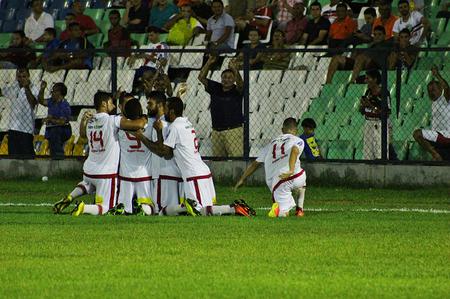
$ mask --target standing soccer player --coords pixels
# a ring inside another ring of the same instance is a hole
[[[94,97],[95,114],[87,113],[84,114],[80,125],[80,137],[88,138],[89,151],[89,155],[83,166],[83,179],[71,193],[55,204],[53,209],[55,213],[59,213],[63,210],[76,198],[85,194],[91,194],[95,192],[95,204],[88,205],[80,201],[72,212],[72,215],[77,216],[83,213],[87,214],[98,215],[104,214],[115,205],[117,184],[117,175],[119,162],[120,150],[118,136],[119,129],[130,130],[136,130],[144,128],[147,119],[142,118],[134,120],[130,120],[121,116],[109,115],[116,108],[113,103],[111,94],[103,91],[98,91]]]
[[[244,184],[245,179],[254,173],[263,162],[264,162],[266,183],[272,193],[272,197],[273,203],[271,211],[269,213],[269,217],[284,217],[288,216],[291,209],[296,207],[296,216],[300,217],[304,216],[303,206],[305,197],[306,177],[305,171],[301,167],[299,158],[304,148],[304,141],[297,136],[297,121],[293,118],[288,118],[284,120],[282,130],[283,134],[272,140],[267,146],[263,148],[256,160],[251,163],[235,186],[235,190]],[[296,204],[292,194],[295,189],[299,191],[298,203]]]

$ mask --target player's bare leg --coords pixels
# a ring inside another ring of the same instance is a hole
[[[170,205],[161,209],[161,210],[159,213],[160,216],[177,216],[182,214],[186,214],[186,207],[182,205]]]
[[[304,215],[303,204],[304,206],[305,194],[306,189],[307,188],[304,187],[296,189],[297,193],[298,191],[298,198],[296,210],[296,216],[299,217],[303,217]]]
[[[98,215],[102,215],[108,211],[104,211],[102,206],[93,204],[95,205],[90,204],[88,205],[81,201],[82,202],[77,203],[76,207],[71,211],[72,216],[79,216],[82,214]]]
[[[256,214],[252,208],[246,204],[244,200],[235,200],[232,204],[228,205],[217,205],[205,207],[201,209],[201,214],[204,216],[211,216],[232,215],[244,216],[248,217]]]
[[[61,213],[66,207],[70,205],[73,200],[87,193],[85,191],[82,187],[78,186],[74,188],[74,189],[71,193],[63,198],[59,201],[54,204],[53,209],[54,213],[57,214]]]

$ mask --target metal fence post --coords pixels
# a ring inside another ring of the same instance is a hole
[[[250,48],[248,49],[244,48],[243,51],[244,57],[243,64],[244,78],[243,76],[244,86],[243,92],[244,98],[244,135],[244,157],[247,161],[249,158],[250,151],[250,147],[249,120],[249,112],[250,108],[249,101],[250,101],[249,96],[249,80],[250,76],[249,75],[250,65],[249,61],[250,57]]]
[[[116,94],[117,90],[117,56],[115,52],[113,50],[111,53],[111,90],[112,94]],[[118,107],[118,97],[117,99],[117,103],[115,103],[116,107]]]
[[[388,57],[389,56],[385,55],[384,67],[382,69],[382,83],[381,81],[382,89],[382,104],[381,127],[382,132],[381,141],[382,150],[381,148],[382,160],[388,160],[388,116],[389,118],[388,109],[388,91],[387,80],[388,72],[387,74]],[[385,49],[382,51],[386,51]]]

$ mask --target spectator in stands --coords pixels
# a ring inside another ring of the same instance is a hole
[[[306,118],[300,123],[303,129],[303,133],[299,137],[303,140],[305,145],[304,150],[305,155],[307,160],[313,160],[322,159],[321,151],[315,137],[316,124],[313,118]]]
[[[120,18],[121,20],[120,14],[118,10],[111,10],[109,13],[109,19],[112,27],[108,31],[108,41],[103,46],[110,49],[116,48],[123,49],[130,49],[132,42],[130,38],[130,34],[127,29],[120,25]],[[128,56],[130,52],[126,50],[118,54],[121,56]]]
[[[155,0],[153,7],[151,10],[150,19],[150,26],[154,26],[159,28],[163,28],[164,26],[169,20],[172,16],[178,14],[179,12],[179,8],[172,3],[169,3],[168,0]]]
[[[289,66],[291,54],[287,52],[265,52],[263,53],[259,53],[256,58],[256,62],[263,62],[263,69],[268,70],[286,70]],[[286,47],[284,42],[285,38],[284,32],[277,29],[274,33],[272,40],[272,45],[267,48],[273,49],[285,49]]]
[[[188,44],[194,36],[196,36],[203,31],[203,27],[199,21],[192,16],[192,9],[190,4],[187,4],[181,7],[181,13],[173,15],[163,28],[169,32],[167,39],[167,44],[179,45],[184,46]]]
[[[255,28],[259,30],[261,37],[266,37],[268,32],[269,27],[272,20],[273,13],[271,8],[267,5],[267,1],[263,0],[256,0],[256,6],[254,10],[248,9],[246,15],[235,18],[236,30],[239,31],[241,40],[247,40],[249,37],[249,30]]]
[[[146,78],[153,76],[153,74],[160,67],[165,68],[168,62],[168,52],[152,52],[150,53],[141,53],[130,56],[127,62],[129,66],[133,66],[137,59],[145,59],[144,65],[137,70],[136,71],[133,82],[133,92],[137,93],[142,91],[143,89],[141,77],[145,74]],[[148,38],[149,44],[141,46],[141,49],[155,50],[156,49],[169,49],[169,46],[165,43],[160,41],[160,29],[156,27],[148,27]],[[147,74],[144,73],[148,72]]]
[[[393,69],[399,65],[403,69],[410,69],[413,65],[417,58],[419,49],[415,46],[411,45],[410,41],[411,35],[409,29],[405,28],[400,31],[398,40],[393,51],[392,52],[389,57],[389,69]]]
[[[87,36],[95,34],[100,32],[99,29],[94,21],[90,16],[84,15],[84,6],[81,0],[74,0],[72,4],[72,11],[75,16],[75,22],[79,24],[81,30],[84,36]]]
[[[248,34],[250,43],[244,45],[244,48],[257,49],[263,49],[267,47],[261,43],[260,42],[260,31],[255,27],[254,27],[250,29]],[[262,61],[258,61],[256,58],[258,54],[258,52],[251,52],[250,55],[249,59],[250,69],[255,70],[259,70],[263,68],[263,64]],[[241,51],[237,57],[232,59],[232,63],[239,69],[243,69],[244,55]]]
[[[379,9],[380,17],[377,17],[374,22],[372,28],[372,32],[375,27],[379,26],[383,26],[385,29],[386,35],[386,39],[391,39],[393,36],[393,27],[397,19],[397,17],[393,15],[392,14],[391,2],[388,0],[384,0],[379,4]]]
[[[164,73],[161,65],[159,70],[153,73],[147,72],[143,74],[142,80],[144,92],[146,95],[153,91],[158,91],[164,93],[168,97],[173,97],[173,89],[168,75]]]
[[[382,89],[381,82],[381,73],[377,70],[371,70],[366,72],[367,91],[361,99],[360,104],[360,111],[364,116],[366,120],[364,128],[363,153],[363,158],[366,160],[382,159],[382,138],[381,121],[383,114],[388,115],[390,111],[390,98],[388,94],[387,103],[388,111],[383,111]],[[389,151],[388,146],[385,150]],[[387,145],[390,143],[388,139]]]
[[[64,41],[70,38],[69,25],[72,23],[76,22],[75,19],[75,14],[71,13],[68,13],[65,17],[65,30],[61,32],[60,36],[60,40],[63,41]],[[84,32],[82,32],[82,36],[84,36]]]
[[[207,32],[205,40],[208,42],[208,47],[212,49],[227,50],[234,48],[234,30],[235,24],[233,18],[228,14],[224,12],[224,6],[222,0],[212,0],[212,10],[214,14],[207,22]]]
[[[126,9],[122,19],[122,23],[127,29],[131,33],[145,33],[146,28],[149,21],[149,9],[143,5],[142,0],[127,0],[126,5]]]
[[[292,18],[293,11],[293,7],[295,3],[303,3],[303,0],[278,0],[272,2],[274,6],[278,9],[277,20],[277,29],[279,29],[283,31],[286,29],[287,24]]]
[[[43,42],[46,42],[46,45],[42,54],[42,55],[38,56],[35,62],[31,63],[34,69],[35,68],[39,65],[43,64],[44,68],[48,63],[48,59],[53,52],[58,49],[60,44],[60,40],[56,37],[56,30],[53,28],[46,28],[42,39]]]
[[[411,33],[411,44],[419,46],[428,35],[430,24],[427,18],[417,11],[410,11],[410,7],[407,0],[400,0],[398,3],[400,18],[396,20],[393,29],[394,37],[397,38],[399,33],[402,29],[406,28],[410,29]]]
[[[71,116],[71,109],[69,104],[65,98],[67,94],[67,88],[62,82],[54,84],[51,91],[51,97],[47,99],[44,99],[44,93],[47,86],[46,82],[42,80],[38,98],[38,100],[41,105],[48,107],[48,115],[43,121],[46,125],[45,138],[49,141],[51,158],[54,160],[64,159],[64,144],[72,135],[71,127],[69,123]]]
[[[43,38],[45,28],[54,28],[54,21],[52,16],[43,10],[43,0],[33,0],[31,4],[32,11],[31,15],[27,18],[25,23],[24,30],[26,37],[35,42],[44,42]]]
[[[308,20],[304,13],[305,8],[303,3],[296,3],[293,7],[292,14],[293,18],[287,23],[285,31],[286,39],[286,43],[291,45],[299,43],[302,37],[304,31],[306,27]]]
[[[346,13],[350,18],[353,16],[349,15],[348,11],[351,10],[349,6],[347,4],[343,3],[347,1],[334,0],[330,0],[330,4],[325,5],[322,9],[322,16],[323,16],[329,20],[332,25],[337,18],[337,5],[341,3],[345,5],[346,7]]]
[[[310,4],[310,10],[311,18],[307,24],[301,40],[300,44],[305,45],[327,45],[328,35],[329,29],[331,24],[327,18],[321,16],[321,4],[317,1]]]
[[[414,131],[413,136],[422,148],[431,154],[434,160],[450,160],[450,88],[448,83],[440,74],[436,66],[432,67],[432,73],[435,79],[429,82],[427,87],[429,96],[432,103],[432,113],[431,130],[423,129],[418,129]]]
[[[380,50],[382,51],[371,51],[357,52],[353,58],[349,58],[345,56],[337,55],[332,58],[328,69],[326,83],[331,84],[335,72],[339,69],[352,69],[351,82],[355,82],[362,70],[379,69],[386,65],[386,60],[390,53]],[[379,48],[382,49],[390,49],[392,45],[391,41],[386,41],[384,28],[381,26],[377,26],[374,30],[373,42],[368,48],[373,49]]]
[[[17,83],[2,89],[2,95],[11,101],[11,118],[10,127],[8,133],[8,150],[9,154],[12,158],[25,159],[33,159],[35,154],[33,143],[33,136],[35,127],[35,109],[38,104],[37,97],[39,92],[39,88],[30,82],[30,75],[28,69],[24,68],[19,68],[16,72],[16,77]]]
[[[31,49],[27,44],[27,39],[24,32],[19,30],[14,32],[11,36],[11,40],[8,49],[13,50],[10,52],[0,53],[0,69],[7,69],[26,68],[29,63],[33,63],[36,58],[36,54],[30,51]]]
[[[210,107],[213,131],[212,130],[213,156],[226,157],[242,157],[243,153],[243,122],[244,120],[242,112],[243,96],[243,80],[235,64],[231,64],[231,69],[224,70],[221,75],[221,83],[207,79],[207,75],[211,67],[215,62],[216,56],[211,55],[199,74],[198,78],[204,86],[206,91],[210,94],[211,98],[211,107]]]
[[[203,27],[206,28],[207,26],[208,19],[213,16],[213,12],[212,11],[211,6],[205,3],[204,0],[192,0],[189,2],[191,2],[193,13],[193,17],[200,21]]]
[[[364,15],[365,23],[361,28],[362,29],[358,30],[354,33],[354,37],[355,39],[354,44],[368,43],[372,41],[373,24],[376,17],[376,11],[373,7],[369,7],[364,11]]]
[[[88,41],[86,37],[83,38],[80,24],[76,23],[71,23],[69,26],[70,39],[62,42],[59,47],[60,51],[53,54],[49,57],[46,71],[53,72],[64,69],[92,69],[93,63],[93,54],[85,50],[94,48],[92,44]]]
[[[347,47],[351,41],[353,34],[357,30],[357,25],[355,21],[347,15],[347,5],[343,3],[339,3],[336,7],[336,15],[337,17],[330,27],[329,36],[329,48],[336,48]]]

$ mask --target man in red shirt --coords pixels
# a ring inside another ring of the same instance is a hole
[[[60,36],[60,40],[63,41],[64,41],[70,38],[69,25],[72,23],[76,22],[75,19],[75,15],[72,13],[68,13],[65,17],[65,30],[61,32]],[[83,35],[81,36],[84,36],[84,32]]]
[[[83,14],[84,12],[84,7],[81,1],[82,0],[74,0],[73,4],[72,5],[72,11],[75,16],[75,22],[79,23],[82,31],[83,32],[85,36],[87,36],[95,34],[99,32],[99,30],[96,24],[92,18],[88,16]]]
[[[293,7],[293,18],[287,23],[286,28],[286,44],[292,44],[299,43],[308,22],[308,20],[304,13],[305,8],[303,3],[296,3]]]

